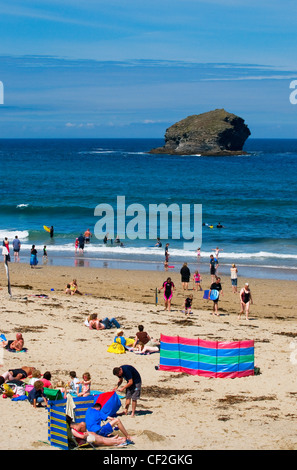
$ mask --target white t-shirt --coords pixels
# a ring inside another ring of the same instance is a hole
[[[231,279],[237,279],[237,268],[232,268],[230,269],[231,273]]]
[[[70,387],[73,392],[77,392],[77,387],[78,389],[80,380],[76,377],[77,378],[73,378],[70,384]]]

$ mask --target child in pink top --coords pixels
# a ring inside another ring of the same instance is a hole
[[[83,380],[79,383],[82,383],[82,391],[77,395],[80,396],[85,397],[90,395],[91,383],[91,377],[89,373],[87,372],[83,374]]]
[[[44,386],[44,387],[49,388],[53,388],[52,385],[52,383],[50,381],[51,377],[51,373],[48,371],[44,373],[42,378],[40,380],[43,382]]]

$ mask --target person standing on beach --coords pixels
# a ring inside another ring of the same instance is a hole
[[[129,365],[121,365],[123,366],[113,368],[113,375],[118,376],[119,380],[115,389],[121,392],[125,391],[126,395],[125,412],[123,412],[127,415],[131,401],[132,399],[132,411],[131,416],[133,417],[135,416],[136,406],[141,394],[141,388],[142,382],[141,377],[139,373],[133,366]],[[127,383],[123,386],[120,386],[125,378]]]
[[[11,261],[10,257],[10,253],[9,242],[7,237],[5,237],[5,239],[3,241],[3,247],[6,248],[7,254],[6,253],[7,259],[7,261],[11,262],[9,261]]]
[[[233,293],[237,293],[237,276],[238,272],[237,268],[235,264],[232,264],[232,267],[230,269],[231,275],[231,279],[232,291]]]
[[[175,292],[175,287],[170,277],[169,276],[165,282],[164,282],[162,287],[158,289],[159,293],[163,288],[164,290],[165,310],[166,310],[170,311],[171,307],[171,301],[173,294],[174,290]]]
[[[181,277],[181,279],[183,290],[188,290],[188,284],[190,280],[190,270],[188,267],[186,262],[185,262],[182,267],[180,271]]]
[[[246,316],[246,320],[249,320],[249,312],[250,306],[253,302],[251,293],[248,282],[244,284],[246,285],[241,289],[240,294],[241,311],[240,312],[238,316],[238,319],[240,319],[242,314],[245,312]]]
[[[210,269],[211,279],[213,283],[215,280],[216,273],[218,266],[218,261],[211,253],[210,258]]]
[[[219,295],[222,294],[223,296],[223,289],[222,291],[221,281],[220,277],[217,277],[215,282],[212,283],[210,287],[209,296],[210,299],[211,291],[214,290],[218,291]],[[218,295],[217,299],[213,300],[213,315],[215,315],[219,316],[218,309],[218,305],[219,297]]]
[[[37,255],[37,249],[36,251],[35,245],[32,245],[31,251],[30,264],[31,268],[35,268],[33,267],[37,266],[38,262]]]
[[[16,234],[15,238],[12,243],[13,247],[14,255],[14,260],[15,262],[19,262],[20,260],[19,254],[21,246],[20,240],[19,240],[17,235]]]

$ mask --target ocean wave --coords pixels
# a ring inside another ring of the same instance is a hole
[[[17,230],[13,230],[9,229],[10,230],[8,230],[4,229],[0,230],[0,240],[4,239],[6,236],[10,242],[17,235],[20,240],[24,240],[28,238],[29,236],[29,232],[26,230],[21,231]]]
[[[141,247],[131,246],[127,246],[92,244],[85,244],[85,253],[96,254],[117,254],[139,256],[155,256],[157,259],[164,258],[164,249],[160,248],[140,246]],[[239,260],[245,260],[260,261],[272,259],[291,260],[297,260],[297,255],[290,253],[281,253],[260,251],[258,252],[243,253],[241,252],[225,252],[219,256],[220,263],[224,263],[228,260],[230,260],[230,264]],[[197,255],[196,251],[185,250],[176,248],[169,249],[170,258],[179,258],[184,261],[189,260],[197,260]],[[71,243],[48,245],[48,249],[52,252],[74,252],[74,242]],[[208,262],[210,254],[214,254],[213,250],[208,252],[201,252],[200,258],[202,262]],[[36,249],[42,249],[44,245],[36,243]],[[9,238],[6,232],[0,230],[0,237],[2,232]],[[17,234],[17,232],[11,232],[11,235]],[[18,233],[29,234],[25,231]],[[32,245],[28,244],[28,248]]]

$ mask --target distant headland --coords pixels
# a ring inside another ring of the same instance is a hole
[[[242,151],[244,143],[251,133],[248,127],[240,117],[228,112],[223,109],[218,109],[197,115],[192,115],[174,124],[166,130],[165,137],[165,146],[150,150],[149,153],[156,154],[189,155],[194,155],[194,154],[214,156],[235,155],[247,153]]]

